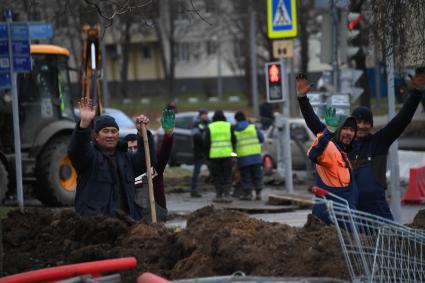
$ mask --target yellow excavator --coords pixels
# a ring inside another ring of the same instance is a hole
[[[37,197],[44,204],[49,206],[72,205],[74,199],[77,180],[77,175],[67,155],[67,148],[76,120],[69,73],[68,60],[70,53],[68,49],[54,45],[31,45],[31,54],[33,65],[32,72],[19,74],[17,79],[18,89],[21,138],[22,166],[24,184],[34,185],[34,190]],[[0,201],[4,200],[6,196],[13,194],[15,186],[15,153],[13,137],[11,95],[8,90],[0,90],[0,126],[2,133],[0,137]],[[102,113],[102,104],[99,80],[101,76],[102,59],[99,46],[100,26],[90,27],[86,25],[83,28],[83,50],[81,76],[83,96],[91,96],[98,108],[98,113]]]

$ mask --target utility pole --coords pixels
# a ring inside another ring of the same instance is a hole
[[[4,14],[7,24],[8,41],[9,67],[9,71],[11,78],[12,109],[13,115],[14,142],[15,152],[16,187],[17,193],[17,197],[19,208],[22,213],[24,209],[23,182],[22,175],[22,164],[21,147],[21,143],[19,121],[19,100],[17,90],[17,75],[14,69],[12,35],[12,10],[8,9],[4,9]]]
[[[335,0],[331,0],[332,22],[332,63],[333,81],[333,85],[335,89],[336,92],[339,92],[341,87],[340,86],[340,82],[339,77],[340,79],[338,60],[338,40],[339,18],[339,14],[338,9],[336,5]]]
[[[250,43],[251,71],[251,84],[252,102],[253,112],[255,117],[257,118],[259,117],[258,100],[258,86],[257,67],[256,44],[255,13],[252,6],[251,5],[250,18]]]
[[[217,96],[221,99],[223,96],[223,92],[221,68],[221,47],[222,33],[221,24],[220,13],[219,13],[217,18],[218,20],[218,25],[219,29],[217,35]]]

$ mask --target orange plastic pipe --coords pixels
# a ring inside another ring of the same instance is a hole
[[[146,272],[137,278],[137,283],[171,283],[171,281],[169,281],[159,276],[152,273]]]
[[[0,278],[0,283],[30,283],[52,281],[75,277],[86,274],[93,274],[97,276],[103,272],[107,272],[135,268],[137,265],[137,261],[135,257],[127,257],[125,258],[121,258],[105,260],[96,261],[84,263],[66,265],[48,268],[32,271],[21,273]]]

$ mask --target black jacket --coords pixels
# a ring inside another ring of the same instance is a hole
[[[146,171],[144,150],[143,145],[143,139],[139,138],[138,144],[140,145],[136,153],[128,152],[126,144],[119,146],[115,154],[117,167],[121,176],[117,176],[113,163],[109,154],[101,150],[96,144],[91,141],[91,128],[84,129],[79,127],[79,121],[72,135],[70,144],[68,148],[68,154],[72,163],[78,174],[77,181],[77,187],[75,201],[75,208],[78,213],[83,216],[88,216],[102,214],[114,216],[118,207],[117,182],[121,184],[123,191],[123,199],[126,203],[129,215],[136,220],[141,218],[141,211],[134,201],[134,183],[135,177]],[[151,157],[151,163],[155,165],[156,161],[154,143],[151,133],[148,131],[148,135]]]
[[[205,121],[197,120],[193,125],[192,130],[193,148],[194,160],[204,160],[206,159],[204,147],[204,144],[206,132],[208,128],[209,121]]]

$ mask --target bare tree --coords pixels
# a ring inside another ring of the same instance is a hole
[[[365,10],[369,24],[372,39],[374,44],[377,44],[381,53],[380,55],[382,59],[394,52],[396,63],[396,68],[400,70],[406,67],[412,67],[425,65],[425,1],[421,0],[412,0],[408,1],[400,0],[369,0]]]
[[[159,11],[159,16],[153,19],[155,31],[159,40],[161,55],[161,60],[164,72],[167,89],[167,94],[171,100],[176,96],[175,84],[175,75],[177,60],[177,56],[176,52],[180,50],[181,44],[188,40],[189,42],[194,39],[193,32],[201,31],[210,25],[203,17],[198,7],[199,3],[194,3],[193,0],[157,0],[157,3]],[[190,56],[197,52],[192,44]]]

